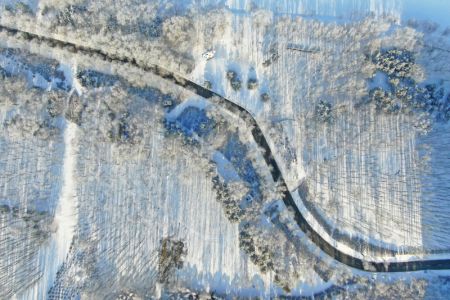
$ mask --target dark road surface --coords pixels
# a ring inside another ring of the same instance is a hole
[[[273,180],[280,183],[286,190],[284,194],[283,201],[288,208],[291,208],[295,215],[295,221],[312,242],[328,255],[338,261],[350,267],[370,272],[399,272],[429,270],[439,270],[450,269],[450,259],[432,260],[422,260],[402,262],[395,262],[387,263],[368,261],[357,258],[342,252],[334,247],[318,234],[306,220],[295,203],[283,177],[279,167],[273,156],[267,141],[263,133],[251,113],[244,108],[218,94],[172,72],[156,65],[145,66],[138,64],[134,58],[122,57],[107,53],[101,50],[86,47],[68,42],[45,37],[11,28],[0,25],[0,31],[5,32],[9,36],[26,41],[32,40],[47,44],[50,47],[59,48],[74,53],[78,52],[86,55],[95,56],[105,61],[110,62],[124,63],[154,74],[175,84],[191,91],[198,95],[222,106],[244,119],[251,130],[253,136],[257,144],[265,150],[264,157],[266,164],[270,167]]]

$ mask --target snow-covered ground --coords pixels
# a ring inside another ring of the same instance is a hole
[[[435,0],[429,2],[376,0],[294,1],[150,1],[124,6],[106,1],[30,1],[27,6],[11,0],[0,2],[0,24],[100,50],[114,56],[134,58],[140,66],[161,65],[207,87],[250,110],[263,130],[290,189],[311,224],[344,252],[384,261],[379,252],[398,252],[392,260],[429,257],[430,252],[446,258],[450,249],[448,228],[450,159],[448,118],[441,119],[450,102],[449,23],[444,12],[450,10],[448,2]],[[1,259],[0,269],[7,279],[0,279],[0,297],[44,298],[50,288],[52,297],[80,293],[87,298],[111,296],[125,290],[158,294],[186,289],[223,295],[266,297],[284,292],[274,272],[262,272],[240,245],[242,224],[231,222],[218,198],[209,170],[212,162],[227,183],[237,182],[252,172],[237,170],[230,144],[243,142],[252,151],[256,173],[266,174],[243,121],[222,111],[213,115],[238,127],[239,140],[221,136],[215,144],[201,136],[208,126],[193,134],[194,143],[200,137],[201,156],[208,152],[209,163],[167,132],[163,122],[179,120],[197,112],[211,109],[207,101],[135,68],[52,48],[44,43],[18,41],[2,32],[1,46],[27,49],[38,55],[10,49],[0,51],[0,71],[7,74],[0,87],[1,155],[0,202],[2,206],[1,253],[12,253]],[[352,278],[339,266],[330,280],[303,264],[311,255],[298,249],[315,249],[292,223],[292,241],[282,239],[288,273],[301,266],[291,287],[293,295],[308,295]],[[368,101],[375,86],[384,89],[395,101],[403,79],[389,77],[376,58],[377,51],[403,49],[415,57],[406,75],[425,104],[392,113],[376,100]],[[170,283],[160,283],[162,240],[182,241],[185,252],[183,266],[170,273]],[[76,78],[79,71],[92,68],[111,79]],[[260,228],[259,238],[282,232],[280,224]],[[275,183],[268,181],[260,189],[276,198]],[[214,57],[207,60],[202,55],[208,50],[214,50]],[[33,233],[27,230],[40,211]],[[7,78],[21,78],[16,84]]]
[[[45,126],[42,122],[45,118],[43,108],[44,104],[50,95],[38,90],[28,88],[26,80],[22,77],[12,81],[3,78],[1,88],[1,120],[2,126],[0,142],[2,174],[0,182],[0,201],[3,206],[1,236],[2,240],[1,271],[2,276],[0,297],[8,298],[13,294],[24,289],[28,285],[34,285],[39,279],[41,274],[45,269],[45,259],[53,259],[50,252],[43,250],[53,229],[52,220],[57,206],[62,183],[61,179],[64,151],[64,141],[59,129],[61,120],[52,119]],[[44,289],[41,293],[46,294]]]
[[[121,84],[96,88],[85,86],[70,81],[69,86],[78,86],[79,91],[56,91],[60,98],[42,98],[43,110],[28,111],[26,116],[38,126],[24,129],[39,130],[40,114],[47,118],[55,114],[59,130],[60,163],[56,166],[43,166],[41,172],[57,176],[58,180],[47,179],[42,185],[58,182],[57,192],[43,200],[33,194],[28,203],[19,204],[18,209],[38,208],[49,212],[48,235],[43,243],[36,245],[35,252],[17,254],[20,258],[29,257],[30,261],[24,261],[24,267],[36,266],[36,271],[35,280],[19,286],[23,270],[12,271],[10,278],[15,282],[4,282],[5,286],[12,289],[7,295],[14,295],[19,299],[44,298],[50,290],[50,297],[80,293],[89,297],[100,297],[118,293],[123,290],[157,292],[158,257],[161,240],[168,237],[183,241],[186,252],[183,267],[175,273],[173,289],[177,287],[220,294],[251,295],[267,296],[281,291],[273,282],[273,274],[263,274],[240,249],[238,225],[228,221],[212,187],[211,177],[205,171],[206,164],[187,151],[175,140],[166,137],[163,125],[163,99],[171,99],[152,88],[134,90]],[[297,293],[310,294],[329,285],[312,273],[306,272],[299,283],[293,283]],[[4,88],[16,92],[12,82],[29,75],[35,64],[40,65],[41,61],[36,56],[30,65],[16,70],[15,75],[6,77]],[[27,106],[26,94],[14,101],[11,94],[5,92],[3,106],[5,119],[15,114],[14,106]],[[182,103],[166,116],[167,120],[177,119],[189,106],[204,110],[205,104],[194,99]],[[114,118],[126,118],[129,127],[138,130],[138,137],[117,130]],[[20,123],[15,127],[4,127],[5,134],[24,135]],[[6,203],[9,211],[20,198],[20,194],[12,193]],[[44,82],[39,89],[30,89],[45,95],[55,92],[41,90],[49,85]],[[30,155],[39,155],[39,151],[24,147]],[[7,157],[5,163],[24,160]],[[19,56],[8,58],[18,60],[27,52],[21,52]],[[76,110],[84,106],[83,114],[78,115]],[[83,257],[87,251],[89,255],[88,263]],[[95,285],[87,284],[86,280],[94,280]],[[36,171],[31,171],[31,178],[36,178]],[[41,142],[48,148],[44,135]],[[36,74],[47,69],[35,69]],[[10,177],[4,177],[6,186]],[[61,111],[66,121],[60,119]],[[42,134],[50,132],[46,127]],[[11,147],[10,141],[3,146]]]

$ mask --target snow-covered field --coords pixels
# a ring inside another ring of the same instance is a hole
[[[277,295],[310,295],[336,287],[342,297],[353,297],[369,286],[376,297],[409,297],[401,291],[408,290],[413,297],[439,298],[448,286],[446,273],[411,273],[390,277],[372,277],[337,264],[319,252],[293,221],[280,200],[280,194],[244,121],[223,108],[169,82],[134,67],[52,47],[45,42],[28,42],[0,31],[0,169],[0,298],[38,299],[83,298],[112,298],[132,292],[141,297],[168,297],[172,294],[207,293],[222,297],[269,297]],[[7,1],[0,1],[0,25],[96,49],[114,57],[134,59],[139,66],[160,65],[216,92],[251,111],[266,137],[289,188],[309,223],[343,252],[382,261],[432,257],[450,258],[449,212],[450,127],[450,24],[440,11],[450,10],[449,3],[433,0],[426,6],[417,2],[379,0],[355,1],[141,1],[121,3],[106,1]]]

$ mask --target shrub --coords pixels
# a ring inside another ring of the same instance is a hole
[[[212,83],[211,82],[206,80],[203,85],[205,88],[210,90],[212,87]]]
[[[229,70],[226,75],[227,78],[230,82],[230,84],[233,89],[233,90],[237,91],[241,89],[242,84],[241,80],[235,71]]]
[[[379,88],[377,88],[370,91],[369,96],[371,102],[375,103],[376,108],[378,111],[382,111],[386,113],[395,113],[399,112],[401,107],[399,103],[397,102],[395,97],[391,94]]]
[[[402,78],[409,77],[411,71],[414,64],[414,59],[412,53],[406,50],[400,49],[390,49],[392,50],[383,51],[376,53],[373,57],[373,61],[375,64],[377,69],[381,71],[386,73],[389,77],[394,78]]]
[[[268,93],[262,93],[260,96],[261,101],[266,102],[268,102],[270,99],[270,97]]]
[[[315,110],[316,114],[316,116],[320,121],[324,122],[328,122],[332,120],[332,108],[331,104],[322,100],[321,100],[318,105],[317,105]]]
[[[70,98],[69,101],[67,110],[65,114],[65,117],[70,121],[78,125],[80,125],[83,111],[84,111],[85,105],[82,100],[78,95],[74,93]]]
[[[257,79],[251,78],[252,79],[248,79],[247,84],[247,88],[251,90],[256,89],[258,87],[258,83]]]
[[[240,79],[236,77],[237,78],[232,79],[230,82],[231,86],[233,89],[233,90],[237,91],[241,89],[242,83]]]

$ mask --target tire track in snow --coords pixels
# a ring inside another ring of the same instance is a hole
[[[348,254],[341,251],[324,239],[307,221],[298,208],[291,194],[281,173],[280,169],[273,156],[268,143],[263,133],[251,113],[241,106],[212,91],[205,88],[173,72],[156,65],[140,65],[135,58],[110,54],[102,50],[86,47],[69,42],[43,36],[0,25],[0,32],[5,31],[8,36],[14,36],[25,41],[34,40],[40,43],[44,43],[52,48],[56,47],[74,53],[79,52],[86,55],[93,56],[105,61],[126,64],[154,74],[175,84],[193,92],[198,95],[226,108],[240,117],[245,120],[246,124],[251,128],[251,132],[256,143],[265,150],[264,155],[264,159],[270,170],[273,180],[285,188],[283,200],[285,205],[293,210],[295,216],[294,219],[301,229],[315,245],[332,258],[350,267],[369,272],[403,272],[427,270],[443,270],[450,269],[450,259],[438,259],[399,261],[390,262],[388,263],[361,259]],[[62,239],[61,245],[65,244]]]

